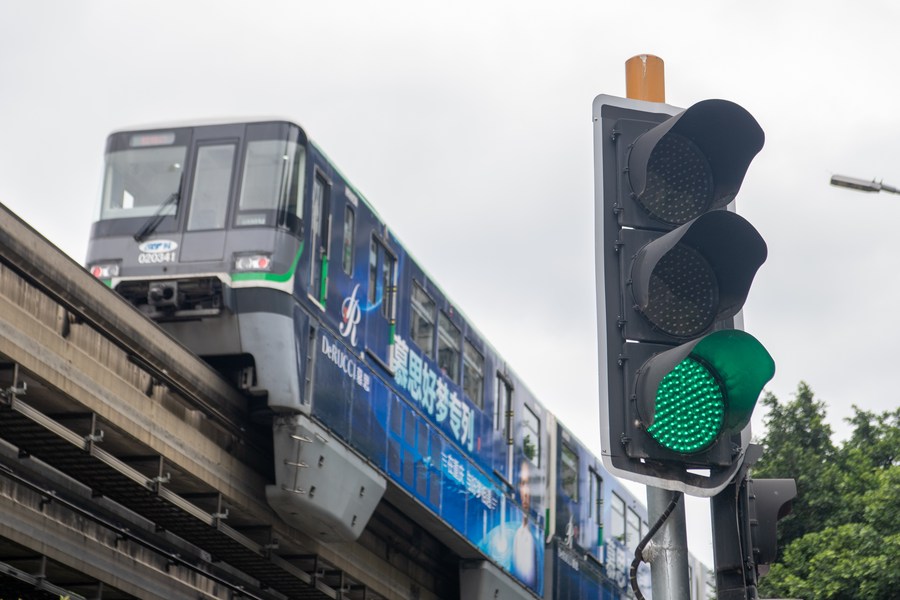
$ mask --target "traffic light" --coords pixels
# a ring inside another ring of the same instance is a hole
[[[662,104],[599,95],[594,104],[597,286],[601,391],[608,399],[601,403],[602,457],[612,473],[650,485],[710,497],[725,487],[736,472],[749,439],[748,424],[762,388],[774,375],[774,362],[761,343],[735,326],[755,275],[767,256],[767,245],[751,224],[728,208],[740,189],[749,164],[765,143],[763,130],[744,108],[724,100],[704,100],[685,110]]]
[[[798,495],[795,479],[757,479],[749,478],[749,513],[754,562],[759,576],[765,576],[777,556],[777,522],[791,512],[792,500]]]
[[[712,498],[711,507],[717,595],[718,600],[744,600],[757,597],[756,590],[759,578],[767,574],[777,555],[776,524],[791,511],[791,502],[797,494],[795,479],[754,479],[747,476],[748,464],[756,461],[761,453],[760,446],[751,445],[747,460],[736,477],[723,491]]]

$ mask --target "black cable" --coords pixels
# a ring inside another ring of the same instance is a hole
[[[631,586],[636,596],[637,600],[644,600],[644,597],[639,588],[637,580],[637,570],[641,562],[644,562],[643,555],[643,550],[661,527],[665,521],[675,509],[679,501],[684,494],[680,492],[673,492],[672,499],[665,510],[638,545],[635,550],[634,559],[631,564],[630,573]]]
[[[734,512],[737,535],[742,553],[745,546],[745,531],[742,526],[741,511],[741,496],[745,486],[750,484],[745,472],[743,483],[739,484],[736,480],[734,484],[735,491],[734,502]],[[740,563],[742,581],[746,583],[748,580],[747,565],[743,559]],[[752,544],[749,546],[752,548]]]

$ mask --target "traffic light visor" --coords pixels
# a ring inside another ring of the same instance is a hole
[[[755,119],[739,105],[725,100],[707,100],[698,103],[649,130],[637,139],[628,156],[628,177],[636,200],[652,218],[669,225],[681,225],[709,210],[725,206],[736,196],[750,163],[764,145],[764,133]]]
[[[791,512],[792,500],[798,495],[795,479],[750,479],[751,529],[756,562],[762,576],[769,572],[768,566],[776,560],[777,554],[777,522]]]
[[[636,252],[631,269],[632,292],[636,309],[657,329],[674,338],[689,339],[708,332],[716,321],[731,317],[741,309],[757,271],[767,257],[767,247],[759,234],[746,220],[734,213],[719,210],[708,213],[648,243]]]
[[[709,366],[725,391],[727,406],[723,427],[727,430],[736,431],[744,428],[749,421],[763,387],[775,374],[775,362],[762,344],[750,334],[740,330],[723,330],[711,334],[701,339],[693,349],[691,356]]]

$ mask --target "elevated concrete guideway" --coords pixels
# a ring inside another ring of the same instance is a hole
[[[285,524],[270,510],[263,493],[273,471],[269,426],[250,423],[245,397],[204,363],[6,209],[0,208],[0,587],[87,598],[253,598],[436,599],[444,597],[439,589],[428,589],[428,574],[419,566],[390,559],[369,549],[379,544],[324,544]]]

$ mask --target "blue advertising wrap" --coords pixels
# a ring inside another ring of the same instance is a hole
[[[484,473],[468,455],[479,447],[475,439],[475,410],[428,361],[406,345],[403,358],[395,361],[394,390],[340,340],[320,330],[317,346],[313,415],[368,458],[394,481],[495,562],[539,596],[543,594],[543,526],[537,522],[532,489],[538,487],[539,479],[530,477],[527,460],[518,469],[519,484],[517,494],[505,494],[498,484]],[[405,346],[398,338],[397,347]]]

